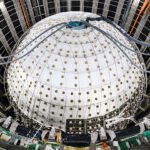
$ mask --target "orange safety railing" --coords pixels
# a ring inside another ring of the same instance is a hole
[[[26,14],[23,4],[22,0],[19,0],[20,4],[23,14],[28,30],[30,27],[30,25],[28,20]]]
[[[150,8],[150,0],[145,0],[140,10],[140,11],[137,16],[132,27],[130,31],[130,35],[132,33],[139,19],[141,14],[143,13],[146,14]]]

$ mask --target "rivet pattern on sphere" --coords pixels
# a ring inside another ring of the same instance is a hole
[[[103,119],[115,116],[124,109],[126,110],[124,114],[125,117],[129,116],[135,113],[140,104],[141,99],[144,86],[144,73],[131,64],[131,63],[128,59],[111,40],[107,39],[103,34],[90,27],[82,30],[74,30],[64,27],[53,35],[49,37],[36,47],[33,52],[21,59],[9,65],[7,77],[9,94],[23,114],[39,123],[44,123],[45,126],[53,126],[66,130],[66,119],[85,119],[89,120],[87,124],[87,129],[91,130],[93,118],[99,122]],[[88,17],[97,17],[97,15],[88,13],[78,12],[69,12],[65,13],[62,13],[51,16],[39,22],[33,26],[27,36],[26,36],[15,51],[19,51],[22,47],[24,49],[21,54],[19,54],[12,59],[15,59],[27,52],[45,37],[60,27],[60,26],[48,31],[34,41],[34,38],[49,27],[62,22],[68,22],[72,20],[84,20]],[[122,34],[109,24],[103,21],[94,21],[92,24],[102,29],[130,48],[135,50],[126,38]],[[142,66],[141,62],[136,54],[121,47],[133,61],[137,65]],[[31,45],[24,48],[26,44],[31,41],[33,41]],[[69,130],[73,130],[72,126]],[[80,121],[80,126],[83,124]]]

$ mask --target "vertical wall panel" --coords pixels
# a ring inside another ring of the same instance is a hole
[[[97,12],[97,14],[102,15],[103,14],[104,2],[106,0],[99,0]]]
[[[67,5],[68,3],[67,7],[68,5],[68,11],[71,11],[71,0],[67,0]]]
[[[148,35],[146,38],[145,42],[149,43],[150,41],[150,31]],[[140,50],[143,52],[145,52],[145,51],[147,47],[143,46],[142,46]]]
[[[110,4],[110,1],[112,0],[105,0],[104,4],[103,15],[103,16],[107,17]]]
[[[138,15],[143,4],[143,1],[145,0],[140,0],[139,4],[136,10],[132,21],[130,26],[129,31],[130,31]],[[140,17],[137,22],[135,26],[133,32],[132,30],[132,35],[134,35],[136,29],[138,25],[138,24],[140,21],[143,15],[144,14],[140,15]]]
[[[60,13],[60,0],[55,0],[55,9],[56,13]]]
[[[48,2],[47,0],[43,0],[43,3],[45,12],[45,16],[48,17],[49,15]]]
[[[10,16],[12,17],[10,18],[9,14],[7,10],[8,9],[7,4],[5,7],[5,2],[4,4],[5,0],[1,5],[1,8],[0,8],[4,17],[7,24],[12,35],[16,42],[18,40],[18,36],[14,27],[12,20],[11,20],[13,16],[14,15]],[[13,8],[10,4],[9,10],[10,9]],[[11,2],[10,0],[9,2]]]
[[[118,24],[123,26],[124,27],[125,22],[124,18],[123,18],[125,14],[126,14],[129,6],[129,1],[128,0],[124,0],[123,8],[122,8],[119,20]],[[130,3],[131,3],[131,2],[130,1]],[[118,9],[119,9],[119,8],[118,7]],[[117,14],[116,13],[116,15],[117,15]]]
[[[45,18],[45,13],[43,4],[43,0],[31,0],[31,3],[32,5],[35,18],[36,21],[40,21],[41,19]]]
[[[116,14],[115,12],[114,22],[118,24],[120,16],[121,16],[121,11],[122,11],[125,0],[119,0],[117,7]]]
[[[52,15],[56,13],[55,10],[55,5],[54,0],[48,0],[48,5],[49,11],[49,15]]]
[[[31,2],[32,7],[34,15],[36,22],[40,21],[42,18],[40,14],[40,10],[37,3],[37,0],[30,0]]]
[[[147,15],[143,15],[140,21],[141,22],[139,22],[134,35],[135,38],[139,38],[140,34],[144,33],[141,31],[145,28],[147,28],[147,31],[145,31],[145,35],[146,33],[145,37],[145,39],[149,32],[150,27],[149,29],[150,25],[150,13],[145,14]]]
[[[96,13],[95,14],[97,13],[98,5],[99,0],[93,0],[92,3],[93,1],[92,9],[92,13]]]
[[[0,40],[2,44],[5,49],[2,49],[7,51],[7,53],[8,55],[11,51],[11,49],[5,37],[5,36],[1,30],[0,28]],[[2,53],[1,52],[1,54],[2,54]]]
[[[8,25],[0,9],[0,28],[2,32],[2,33],[5,37],[8,43],[11,48],[14,46],[15,42],[15,41],[9,27],[8,26]],[[1,36],[0,38],[2,38]],[[12,40],[12,44],[11,42]]]
[[[127,19],[127,21],[125,25],[125,30],[128,31],[130,27],[132,22],[137,9],[139,5],[140,0],[134,0],[132,6],[130,10],[129,15]]]
[[[146,22],[143,28],[140,33],[139,38],[139,39],[144,41],[148,39],[147,38],[150,33],[150,16],[149,18]]]
[[[9,15],[12,23],[15,29],[17,34],[19,37],[23,34],[23,30],[20,22],[15,8],[14,4],[12,0],[6,1],[8,0],[5,0],[5,5]],[[18,40],[18,37],[17,38]]]
[[[26,24],[22,11],[20,4],[18,0],[16,1],[17,0],[12,0],[17,14],[19,21],[21,25],[23,31],[25,31],[27,28]]]
[[[84,0],[80,0],[80,11],[84,11]]]
[[[0,38],[0,58],[2,56],[6,56],[10,53],[8,52],[7,51],[5,46],[7,45],[4,45],[4,44],[1,40]],[[1,33],[0,31],[0,35],[1,37]]]
[[[116,13],[118,2],[120,0],[111,0],[110,2],[108,14],[107,18],[111,20],[115,20],[114,19]]]
[[[29,0],[25,0],[26,4],[28,8],[29,14],[33,25],[34,23],[35,25],[36,20],[35,22],[35,18],[33,10],[31,3],[31,1]]]

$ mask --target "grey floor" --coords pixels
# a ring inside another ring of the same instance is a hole
[[[0,141],[0,150],[28,150],[26,148],[13,145],[10,145],[9,143],[2,141]]]
[[[28,150],[26,148],[17,146],[11,145],[10,144],[6,142],[0,141],[0,150]],[[130,150],[150,150],[150,143],[146,143],[148,144],[141,144],[143,145],[136,147],[128,149]],[[44,147],[42,148],[41,146],[40,150],[44,150],[45,148]]]
[[[144,144],[143,146],[143,144],[140,146],[134,148],[128,149],[131,150],[150,150],[150,143],[146,144]]]

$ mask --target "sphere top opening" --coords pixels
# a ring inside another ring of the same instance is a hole
[[[134,114],[140,105],[145,83],[144,73],[134,66],[131,63],[123,52],[116,45],[116,44],[101,33],[93,28],[89,27],[81,30],[73,30],[59,23],[67,23],[69,22],[72,28],[76,28],[81,27],[80,21],[84,20],[88,17],[97,17],[97,15],[83,12],[67,12],[51,16],[39,22],[33,26],[17,48],[16,52],[23,50],[13,58],[14,60],[18,58],[32,50],[32,52],[22,58],[10,64],[8,71],[7,78],[9,95],[12,97],[13,101],[18,109],[21,110],[22,114],[35,121],[46,126],[53,126],[73,133],[77,132],[84,133],[84,123],[86,123],[86,129],[89,133],[93,127],[98,129],[106,123],[110,123],[117,116],[121,114],[124,117],[129,117]],[[123,43],[128,47],[133,50],[135,49],[128,40],[116,29],[111,25],[103,21],[93,21],[92,24],[108,33],[116,39]],[[133,61],[136,64],[142,67],[142,63],[137,55],[133,52],[126,50],[125,47],[120,46]],[[120,124],[115,124],[110,128],[118,129],[126,127],[128,121],[125,121]],[[74,127],[74,121],[78,122],[76,127]]]
[[[67,24],[68,26],[68,27],[75,30],[79,30],[87,28],[87,24],[86,26],[85,22],[81,21],[71,21]]]

